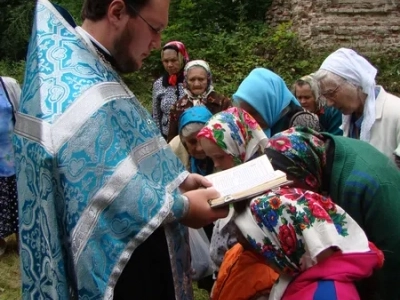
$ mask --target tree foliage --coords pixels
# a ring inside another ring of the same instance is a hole
[[[28,41],[30,34],[30,26],[32,18],[32,12],[34,5],[34,1],[14,0],[0,0],[0,6],[2,7],[0,10],[0,56],[2,59],[19,60],[24,59]]]
[[[213,72],[214,82],[217,90],[229,96],[234,92],[241,81],[254,67],[261,66],[271,69],[283,77],[289,85],[298,77],[316,70],[326,55],[334,49],[327,49],[323,52],[315,52],[302,45],[293,31],[290,23],[271,28],[263,20],[272,0],[171,0],[170,17],[170,23],[163,36],[163,43],[172,40],[181,40],[186,46],[192,59],[203,59],[209,62]],[[18,0],[0,0],[1,9],[0,14],[0,74],[12,76],[22,80],[27,45],[31,30],[32,16],[34,1]],[[155,50],[146,61],[141,71],[124,77],[127,83],[138,96],[141,101],[149,108],[151,101],[151,89],[153,80],[162,74],[163,70],[160,61],[160,52]],[[377,53],[368,57],[380,70],[378,80],[390,91],[400,94],[400,73],[399,50],[391,56],[382,56]],[[82,1],[68,0],[54,0],[70,12],[79,24]]]

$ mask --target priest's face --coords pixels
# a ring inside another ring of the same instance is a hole
[[[137,12],[135,17],[129,17],[121,29],[119,34],[114,41],[114,51],[113,56],[116,61],[119,71],[123,73],[129,73],[137,70],[141,68],[144,59],[149,56],[151,51],[161,47],[161,31],[167,26],[168,20],[169,0],[149,0],[147,5]],[[128,10],[132,9],[129,5],[127,0],[126,2]]]

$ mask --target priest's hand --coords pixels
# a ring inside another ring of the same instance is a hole
[[[212,185],[204,176],[197,174],[195,174],[191,173],[182,183],[179,187],[182,193],[189,192],[187,191],[195,190],[200,188],[204,188],[211,187]]]
[[[201,189],[190,191],[184,194],[188,198],[189,202],[189,206],[188,211],[184,218],[180,220],[182,224],[194,228],[200,228],[205,226],[221,218],[225,218],[228,214],[229,210],[228,206],[220,208],[211,208],[208,202],[208,200],[214,199],[219,197],[221,195],[213,188],[208,188],[206,189]]]

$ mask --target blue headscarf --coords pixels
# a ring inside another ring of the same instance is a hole
[[[297,105],[301,106],[295,97],[290,91],[281,77],[269,70],[264,68],[255,68],[242,82],[233,97],[233,99],[236,103],[240,100],[245,101],[255,109],[269,126],[268,130],[264,128],[264,132],[269,138],[271,134],[271,129],[279,119],[282,111],[292,102]]]
[[[204,124],[211,118],[212,114],[205,106],[195,106],[185,110],[180,117],[179,122],[178,129],[180,135],[182,128],[191,123],[202,123]]]
[[[195,106],[188,109],[184,111],[180,117],[179,122],[178,129],[180,134],[182,129],[187,125],[191,123],[201,123],[205,124],[212,116],[212,114],[206,107],[201,105],[202,106]],[[194,157],[190,157],[190,164],[192,173],[197,173],[203,175],[208,175],[203,172],[201,168],[197,167],[202,163],[206,163],[208,161],[195,159]]]

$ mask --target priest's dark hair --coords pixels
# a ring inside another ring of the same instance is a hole
[[[82,8],[81,15],[82,20],[88,19],[92,21],[98,21],[102,19],[106,14],[109,6],[114,0],[85,0]],[[150,0],[122,0],[126,5],[129,12],[132,16],[136,16],[144,6],[146,6]]]

